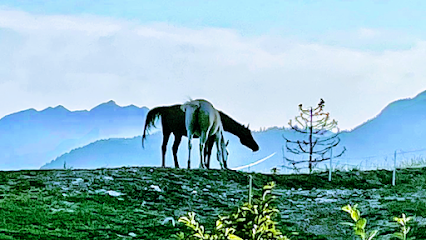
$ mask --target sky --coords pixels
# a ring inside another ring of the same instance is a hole
[[[389,103],[402,98],[412,98],[426,89],[426,1],[347,0],[343,1],[314,0],[296,1],[229,1],[217,0],[213,1],[115,0],[92,1],[72,0],[63,1],[41,0],[0,0],[0,103],[0,117],[30,108],[38,110],[61,105],[70,110],[90,109],[111,99],[121,106],[133,105],[150,108],[184,102],[190,99],[203,98],[241,123],[250,125],[251,129],[288,126],[288,121],[298,115],[298,105],[316,106],[322,97],[325,101],[325,110],[337,121],[340,130],[349,130],[376,116]]]

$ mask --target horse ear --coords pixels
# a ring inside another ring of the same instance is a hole
[[[249,123],[247,126],[247,129],[249,129]]]

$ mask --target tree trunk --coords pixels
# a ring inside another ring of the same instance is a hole
[[[309,137],[309,147],[310,145],[309,152],[309,172],[311,175],[312,169],[312,157],[313,149],[312,142],[313,126],[313,119],[312,106],[310,109],[310,125],[309,130],[310,128]]]

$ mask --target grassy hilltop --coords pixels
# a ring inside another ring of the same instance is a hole
[[[218,215],[230,214],[248,200],[248,173],[218,170],[192,170],[168,168],[140,167],[87,170],[35,170],[0,172],[0,239],[173,239],[171,235],[180,231],[191,233],[177,219],[191,211],[195,212],[197,218],[208,230],[213,229]],[[294,236],[290,239],[352,239],[352,228],[338,223],[351,221],[349,215],[340,209],[345,205],[358,203],[362,216],[368,220],[367,228],[378,229],[380,236],[376,239],[393,239],[385,236],[399,230],[398,226],[392,223],[393,216],[401,216],[401,212],[409,216],[417,216],[412,223],[411,236],[426,240],[426,168],[422,169],[404,169],[398,171],[396,186],[391,186],[392,173],[384,170],[363,172],[355,171],[333,173],[333,182],[328,182],[328,173],[317,173],[310,175],[287,175],[253,174],[253,185],[256,194],[268,182],[275,181],[277,186],[272,192],[278,195],[275,205],[280,211],[276,226],[288,236],[291,231],[299,232],[299,236]]]

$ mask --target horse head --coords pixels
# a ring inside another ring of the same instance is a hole
[[[229,145],[229,140],[225,142],[223,135],[220,138],[220,151],[219,148],[217,152],[218,158],[218,159],[222,159],[223,166],[221,165],[223,167],[226,169],[227,167],[227,159],[228,161],[229,151],[227,149],[228,143]]]
[[[242,131],[242,137],[240,137],[240,142],[244,145],[248,147],[253,151],[255,152],[259,150],[259,146],[258,145],[254,139],[251,132],[249,128],[249,125],[245,126],[243,126]]]

